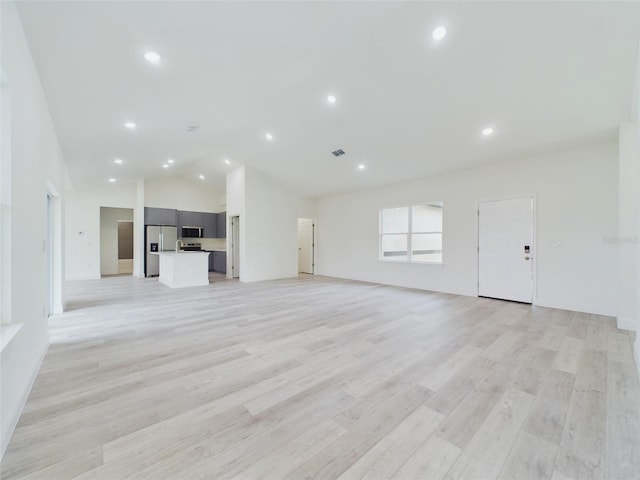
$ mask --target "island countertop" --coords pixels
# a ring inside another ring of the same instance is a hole
[[[162,252],[150,252],[151,254],[161,256],[168,256],[189,255],[198,254],[202,255],[206,255],[210,252],[206,251],[184,251],[180,252],[172,251],[166,251]]]
[[[163,252],[152,252],[159,256],[159,281],[164,284],[172,288],[189,287],[209,285],[208,272],[209,252],[195,251],[182,252],[170,251]]]

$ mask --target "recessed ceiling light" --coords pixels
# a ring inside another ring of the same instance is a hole
[[[225,159],[224,162],[226,165],[230,165],[230,163],[231,163],[229,159]]]
[[[123,125],[127,128],[132,130],[136,128],[136,123],[132,122],[127,122]]]
[[[160,55],[157,52],[151,51],[144,53],[144,58],[149,62],[153,64],[157,64],[159,63],[161,59]]]
[[[174,160],[172,159],[168,159],[167,162],[169,164],[173,164],[174,162]]]
[[[270,133],[266,133],[265,136],[266,140],[271,141],[273,140],[273,135]]]
[[[487,127],[482,130],[482,135],[487,136],[489,136],[493,134],[494,133],[494,129],[491,127]]]
[[[109,181],[111,183],[115,183],[116,181],[116,179],[114,178],[109,178],[108,182]]]
[[[204,175],[200,174],[199,173],[199,177],[201,180],[205,180],[205,179]]]
[[[119,158],[117,158],[114,160],[114,164],[115,163],[119,165],[121,165],[123,162],[123,160]]]
[[[446,35],[447,31],[445,27],[443,26],[438,26],[438,27],[434,29],[432,33],[432,37],[437,41],[439,41],[443,39]]]
[[[359,164],[358,167],[359,170],[364,170],[366,168],[364,164]]]
[[[337,99],[336,98],[335,96],[331,95],[330,94],[327,98],[328,103],[333,104],[335,104]]]
[[[169,168],[169,164],[166,164],[166,163],[161,166],[166,169],[167,169]]]

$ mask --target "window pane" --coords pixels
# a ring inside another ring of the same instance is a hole
[[[407,240],[407,235],[382,235],[382,253],[383,259],[390,260],[401,260],[408,261]]]
[[[442,262],[442,233],[438,233],[434,234],[412,234],[412,260],[418,262]]]
[[[389,233],[408,233],[408,216],[409,212],[408,207],[404,207],[400,208],[383,209],[382,214],[382,233],[386,234]]]
[[[412,207],[412,232],[442,232],[442,207],[435,205],[420,205]]]

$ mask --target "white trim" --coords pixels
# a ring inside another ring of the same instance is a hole
[[[379,227],[378,240],[378,262],[432,265],[444,265],[444,242],[445,238],[444,231],[444,201],[438,200],[439,201],[419,202],[391,207],[380,207],[378,211],[378,223]],[[425,261],[419,261],[413,260],[413,253],[412,238],[414,234],[441,234],[441,262]],[[413,231],[413,207],[426,206],[439,207],[442,211],[441,215],[442,219],[442,226],[440,231],[429,232],[417,231]],[[405,233],[400,232],[388,233],[383,233],[383,214],[384,210],[400,209],[407,208],[408,212],[408,231]],[[407,240],[407,260],[394,260],[392,257],[387,259],[383,254],[383,237],[392,235],[405,236]]]
[[[636,327],[636,323],[635,319],[630,318],[618,317],[616,318],[617,324],[617,328],[623,330],[635,331]]]
[[[88,280],[94,280],[99,279],[102,277],[100,275],[92,274],[83,274],[79,275],[67,276],[66,279],[67,281]]]
[[[52,224],[46,228],[51,228],[50,237],[46,238],[49,245],[50,264],[51,295],[50,299],[49,312],[50,315],[60,314],[64,312],[63,292],[64,264],[63,222],[62,199],[57,189],[52,182],[47,179],[47,195],[51,196],[50,205],[52,218],[51,219]]]
[[[475,217],[476,227],[475,225],[476,237],[476,296],[479,296],[479,277],[480,273],[479,268],[479,207],[480,203],[519,199],[524,198],[528,198],[532,199],[532,232],[533,250],[532,248],[533,258],[532,273],[533,277],[532,282],[532,300],[531,305],[538,305],[537,298],[537,274],[538,252],[537,225],[537,193],[509,196],[482,199],[476,201]],[[551,307],[554,308],[564,308],[562,307]]]
[[[638,378],[640,381],[640,337],[636,337],[634,344],[633,353],[634,351],[634,357],[636,365],[636,369],[638,374]]]
[[[2,442],[0,446],[0,460],[2,460],[18,422],[26,404],[36,379],[40,371],[42,363],[45,357],[49,347],[49,342],[46,342],[29,380],[27,387],[24,391],[21,399],[16,410],[9,419],[3,419],[3,423],[10,426],[4,431],[2,431]]]
[[[12,340],[17,334],[23,326],[23,323],[11,323],[13,324],[0,325],[0,353],[10,344]]]
[[[554,309],[565,310],[579,313],[583,313],[611,317],[615,317],[615,313],[599,309],[599,307],[577,303],[569,302],[555,302],[551,303],[536,303],[535,306]]]

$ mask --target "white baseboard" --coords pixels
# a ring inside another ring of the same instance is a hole
[[[10,442],[11,438],[23,411],[34,384],[49,347],[49,343],[47,342],[37,362],[36,367],[32,373],[27,387],[23,393],[20,403],[16,411],[12,412],[11,417],[7,421],[9,427],[6,431],[2,432],[2,440],[0,446],[0,461],[1,461]]]
[[[634,343],[634,355],[638,376],[639,381],[640,379],[640,338],[637,332],[636,337],[636,339]]]
[[[99,275],[91,274],[86,274],[82,275],[77,275],[67,276],[65,280],[67,281],[86,280],[90,280],[99,279],[102,277],[98,274]]]
[[[631,318],[619,317],[617,317],[617,328],[620,329],[624,330],[635,331],[637,327],[637,323],[635,319]]]

